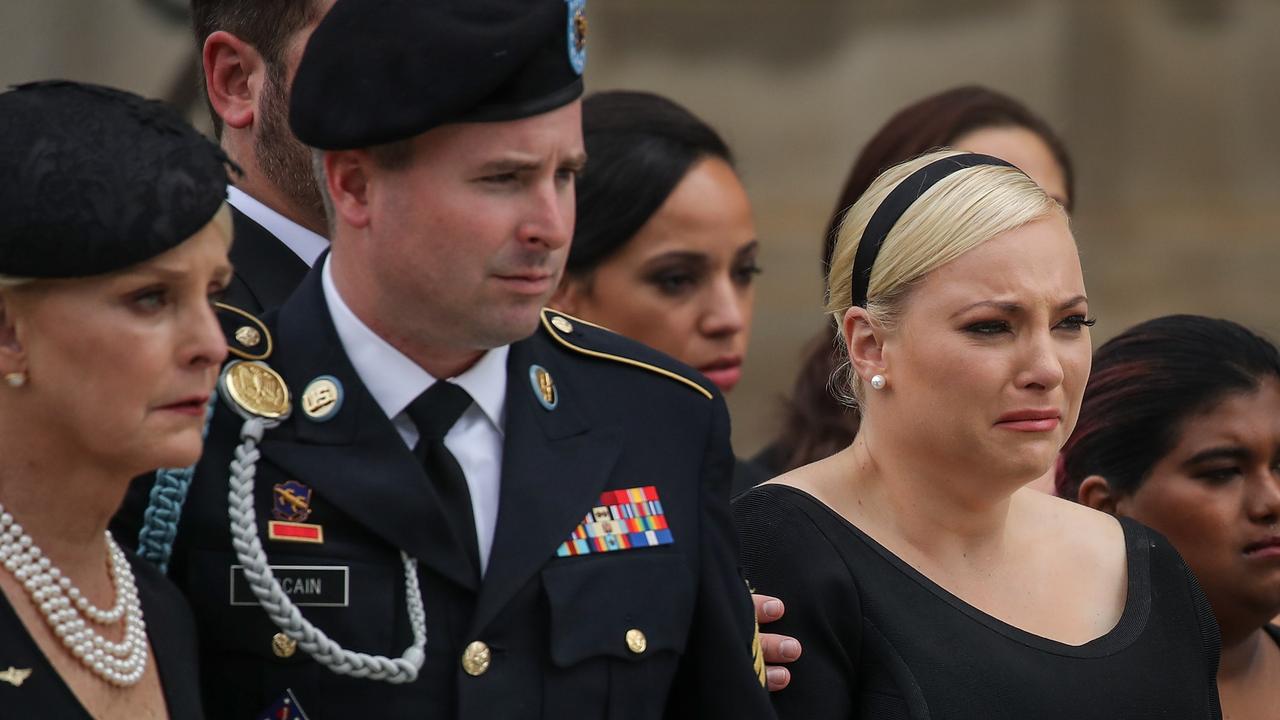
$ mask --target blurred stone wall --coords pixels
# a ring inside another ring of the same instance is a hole
[[[744,381],[730,398],[738,450],[750,454],[774,433],[781,398],[792,382],[801,346],[821,325],[820,238],[845,174],[862,144],[896,110],[920,97],[957,84],[976,82],[1013,94],[1043,114],[1064,134],[1078,166],[1076,229],[1097,324],[1095,344],[1139,320],[1174,311],[1230,317],[1280,338],[1280,316],[1272,277],[1280,263],[1280,135],[1271,129],[1280,110],[1280,54],[1270,42],[1280,23],[1280,2],[1256,0],[590,0],[589,88],[644,88],[668,94],[718,126],[733,146],[755,206],[764,249],[755,328]],[[0,84],[57,75],[114,84],[156,96],[190,98],[192,53],[186,30],[156,10],[165,0],[7,0],[0,8]]]

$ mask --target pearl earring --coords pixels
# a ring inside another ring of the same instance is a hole
[[[27,381],[27,375],[23,372],[12,372],[4,375],[5,382],[11,387],[16,388],[23,387]]]
[[[870,380],[870,384],[873,389],[878,390],[884,389],[887,384],[887,381],[884,375],[880,374],[875,374]]]

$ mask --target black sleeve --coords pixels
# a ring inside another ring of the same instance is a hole
[[[761,629],[798,638],[803,648],[801,657],[790,665],[791,681],[787,688],[771,694],[778,717],[817,720],[828,718],[844,720],[855,717],[858,663],[862,621],[857,589],[847,564],[812,518],[785,496],[788,491],[778,486],[763,486],[739,498],[734,505],[734,517],[742,547],[745,572],[755,591],[781,598],[786,607],[784,617]]]
[[[1221,649],[1221,639],[1219,626],[1210,604],[1197,579],[1171,543],[1157,532],[1148,528],[1147,532],[1152,536],[1153,562],[1168,561],[1176,564],[1181,571],[1197,622],[1202,653],[1205,660],[1205,668],[1209,690],[1208,694],[1209,704],[1207,716],[1211,720],[1221,720],[1222,716],[1217,681]]]
[[[729,507],[729,494],[734,462],[730,447],[728,414],[722,399],[717,396],[701,471],[700,575],[692,628],[686,650],[668,704],[667,717],[724,718],[738,720],[775,717],[767,693],[753,665],[754,610],[746,584],[740,573],[739,552]]]

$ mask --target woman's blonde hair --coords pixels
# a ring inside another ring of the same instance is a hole
[[[1056,215],[1066,218],[1065,210],[1024,173],[1008,166],[981,165],[954,172],[936,183],[911,204],[886,235],[871,271],[865,308],[873,323],[891,332],[895,328],[912,288],[927,274],[997,236],[1047,216]],[[852,275],[854,259],[864,232],[873,214],[894,188],[914,172],[939,159],[964,153],[946,149],[925,154],[890,168],[875,179],[840,222],[828,276],[829,295],[825,309],[840,326],[852,303]],[[852,405],[862,397],[861,381],[846,359],[832,380],[832,389],[842,401]],[[837,334],[839,348],[847,354],[842,332]]]

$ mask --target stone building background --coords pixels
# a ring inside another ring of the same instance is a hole
[[[1097,325],[1094,345],[1137,321],[1172,312],[1192,312],[1233,318],[1280,339],[1275,275],[1280,266],[1280,92],[1280,54],[1272,41],[1280,23],[1280,3],[1267,0],[590,0],[589,89],[638,88],[666,93],[718,126],[734,149],[756,210],[763,248],[756,320],[744,381],[729,399],[739,451],[749,455],[774,433],[780,399],[791,385],[802,344],[821,326],[819,264],[820,238],[843,178],[862,144],[895,110],[925,95],[960,83],[981,83],[1021,98],[1061,130],[1077,163],[1077,212],[1074,221]],[[185,4],[173,0],[6,0],[0,7],[0,85],[53,76],[100,82],[190,104],[192,119],[208,127],[194,83],[194,51],[182,17]]]

